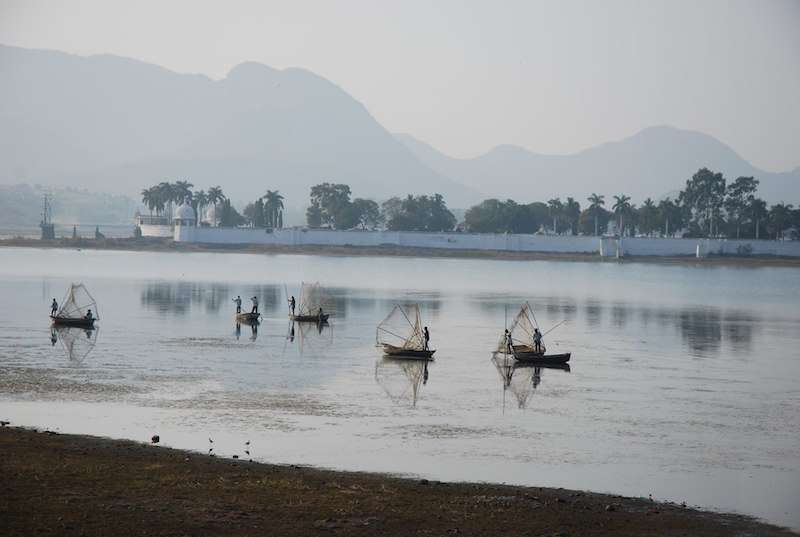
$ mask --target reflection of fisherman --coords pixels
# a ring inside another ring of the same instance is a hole
[[[54,346],[56,344],[57,340],[57,333],[55,328],[52,328],[51,331],[51,337],[50,342],[51,340],[51,345]]]
[[[94,317],[93,316],[91,309],[88,309],[86,314],[84,317],[84,319],[88,321],[92,321]]]
[[[236,304],[236,313],[240,315],[241,311],[242,300],[240,296],[235,297],[237,298],[231,300]]]
[[[51,306],[51,316],[55,316],[57,312],[58,308],[58,306],[57,302],[55,298],[53,298]]]
[[[542,335],[537,327],[534,330],[533,339],[534,345],[534,349],[536,353],[542,353]]]
[[[423,333],[424,337],[424,350],[429,350],[429,344],[430,336],[429,331],[427,326],[425,326],[424,329]]]
[[[251,313],[257,314],[258,312],[258,300],[256,296],[253,296],[251,299],[253,305],[252,308]]]
[[[424,362],[423,377],[423,385],[426,385],[429,376],[428,369],[428,365],[427,361]]]
[[[296,301],[294,296],[291,296],[289,303],[289,306],[291,311],[291,315],[294,316],[295,314]]]
[[[509,354],[513,354],[513,346],[511,333],[506,328],[504,335],[506,349]]]
[[[237,340],[240,338],[241,332],[241,324],[238,322],[236,322],[235,327],[235,336]]]

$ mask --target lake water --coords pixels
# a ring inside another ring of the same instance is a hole
[[[445,480],[478,480],[587,489],[654,498],[755,515],[780,525],[800,526],[800,269],[442,259],[121,252],[1,248],[0,263],[0,417],[18,424],[146,441],[157,433],[164,445],[256,460],[416,475]],[[544,339],[550,351],[572,351],[571,370],[519,368],[507,384],[490,358],[505,323],[527,299],[544,329],[567,320]],[[422,364],[383,360],[375,346],[375,326],[397,302],[418,302],[437,354],[425,373]],[[47,317],[51,298],[61,299],[70,280],[84,282],[99,304],[99,330],[89,336],[79,330],[52,336]],[[296,295],[302,280],[325,283],[334,301],[332,324],[320,332],[311,327],[289,329],[285,290]],[[264,319],[255,332],[248,326],[234,327],[232,297],[259,295]]]

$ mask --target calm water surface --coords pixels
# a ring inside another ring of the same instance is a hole
[[[451,480],[480,480],[577,488],[645,496],[755,515],[781,525],[800,526],[800,269],[750,268],[512,261],[118,252],[2,248],[0,256],[0,417],[19,424],[147,441],[156,432],[165,445],[263,461],[307,464],[344,469],[386,471]],[[506,321],[524,300],[530,301],[543,328],[567,320],[545,338],[550,351],[572,351],[571,370],[517,368],[507,386],[490,356]],[[375,326],[397,302],[418,302],[438,353],[425,374],[422,364],[383,360],[375,346]],[[61,299],[69,281],[83,281],[97,299],[101,318],[98,332],[51,334],[47,317],[51,298]],[[289,327],[285,292],[297,295],[302,280],[323,282],[332,293],[334,319],[327,329]],[[265,319],[257,329],[234,326],[232,297],[259,295]]]

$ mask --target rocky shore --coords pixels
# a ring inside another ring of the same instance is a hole
[[[701,511],[677,505],[573,490],[466,483],[445,483],[375,474],[349,473],[303,467],[274,465],[215,457],[148,444],[2,426],[0,434],[0,535],[17,536],[50,535],[71,536],[148,535],[152,536],[359,535],[469,535],[628,536],[715,536],[740,535],[785,536],[793,533],[742,516]]]

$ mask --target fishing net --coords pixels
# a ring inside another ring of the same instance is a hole
[[[302,283],[297,308],[296,315],[304,316],[309,315],[313,316],[318,314],[320,308],[322,308],[324,313],[330,313],[332,310],[332,303],[329,299],[319,283]]]
[[[420,361],[396,360],[388,358],[383,358],[376,363],[375,376],[376,381],[393,402],[399,404],[410,403],[412,407],[416,405],[421,387],[426,382],[427,361]]]
[[[333,342],[333,330],[327,323],[323,324],[313,323],[292,323],[297,325],[295,336],[299,343],[299,351],[301,355],[305,353],[318,354],[323,354],[327,348],[328,350]]]
[[[526,301],[523,305],[509,328],[513,345],[527,345],[529,346],[533,344],[534,324],[532,311],[530,306]],[[507,346],[505,338],[505,334],[503,334],[498,343],[497,352],[506,352]]]
[[[92,350],[95,346],[100,329],[95,329],[89,330],[76,327],[54,327],[53,337],[56,337],[66,352],[70,361],[77,363],[81,363]]]
[[[515,398],[519,408],[525,408],[531,395],[537,386],[540,380],[540,375],[536,373],[537,369],[528,367],[516,367],[514,364],[514,359],[504,354],[497,353],[492,360],[498,372],[503,383],[504,395],[508,390]]]
[[[99,314],[95,301],[83,284],[71,284],[63,300],[57,313],[58,317],[74,319],[84,318],[89,310],[91,309],[94,319],[99,319]]]
[[[424,335],[418,306],[414,304],[404,306],[396,305],[387,317],[377,326],[376,341],[379,345],[389,345],[409,350],[424,350]]]

